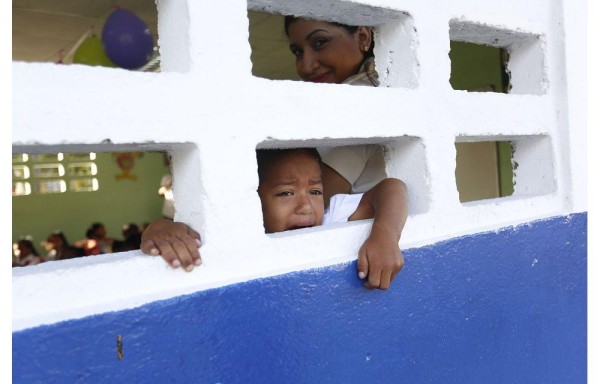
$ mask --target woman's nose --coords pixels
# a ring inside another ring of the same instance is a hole
[[[317,56],[311,50],[307,49],[303,54],[300,64],[300,69],[303,75],[307,76],[313,73],[319,66],[319,62]]]

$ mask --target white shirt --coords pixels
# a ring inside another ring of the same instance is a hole
[[[325,225],[334,223],[347,222],[349,217],[355,212],[362,198],[363,194],[338,194],[331,197],[329,207],[325,210],[322,225]]]

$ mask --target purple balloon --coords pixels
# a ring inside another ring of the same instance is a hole
[[[133,69],[141,67],[151,59],[154,43],[152,34],[145,22],[132,12],[124,9],[115,9],[108,17],[104,25],[102,33],[102,39],[105,52],[112,62],[120,67],[128,69]]]

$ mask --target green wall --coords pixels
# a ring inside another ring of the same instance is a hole
[[[105,225],[108,235],[121,240],[121,225],[132,222],[140,226],[161,217],[162,197],[157,194],[161,177],[168,172],[168,168],[164,163],[162,153],[145,152],[136,157],[134,166],[129,173],[137,176],[136,180],[124,178],[118,181],[116,175],[124,173],[117,164],[114,153],[98,153],[96,160],[98,171],[99,190],[94,192],[69,192],[43,195],[33,194],[26,196],[12,196],[12,234],[13,242],[23,235],[32,235],[34,244],[40,254],[46,254],[40,244],[53,230],[61,229],[70,243],[85,238],[86,229],[94,222],[99,221]]]
[[[451,60],[451,74],[450,81],[452,88],[458,90],[503,92],[503,70],[500,49],[494,47],[463,42],[451,41],[449,56]],[[494,89],[487,89],[489,87]]]

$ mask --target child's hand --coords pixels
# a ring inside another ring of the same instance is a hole
[[[175,268],[181,266],[187,271],[191,271],[195,266],[199,266],[201,262],[200,254],[198,249],[200,246],[200,235],[185,224],[164,219],[158,219],[147,227],[142,234],[141,250],[149,255],[156,256],[160,254],[168,264]]]
[[[392,230],[379,225],[374,222],[370,235],[361,247],[359,251],[358,264],[359,278],[368,280],[364,284],[366,288],[371,290],[376,288],[384,290],[388,289],[392,281],[397,274],[404,266],[404,260],[398,244],[399,240]]]

